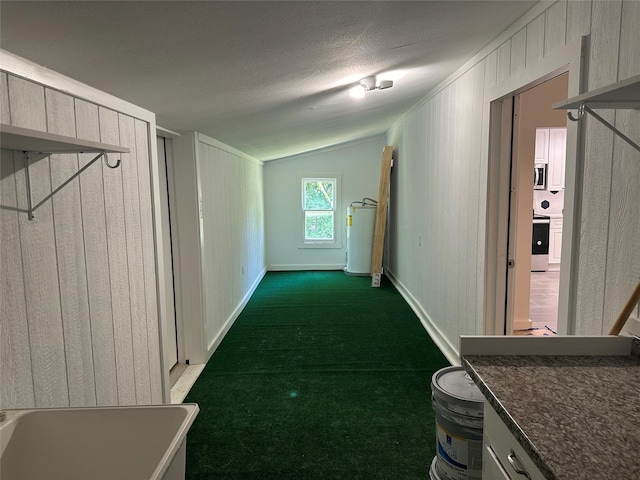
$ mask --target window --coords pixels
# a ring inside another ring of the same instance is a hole
[[[336,243],[336,238],[335,217],[337,198],[337,178],[302,178],[302,201],[304,237],[304,244],[332,244]]]

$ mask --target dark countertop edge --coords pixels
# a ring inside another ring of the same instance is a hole
[[[469,374],[492,407],[534,463],[547,480],[558,480],[558,479],[540,455],[535,446],[528,437],[521,429],[517,423],[511,416],[506,409],[476,371],[470,362],[463,356],[461,360],[462,365],[467,373]]]

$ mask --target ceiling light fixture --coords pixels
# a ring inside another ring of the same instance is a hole
[[[375,76],[370,76],[364,78],[359,81],[357,86],[353,87],[350,91],[350,96],[354,98],[362,98],[365,96],[365,92],[375,90],[381,90],[389,88],[393,86],[393,80],[377,80]]]

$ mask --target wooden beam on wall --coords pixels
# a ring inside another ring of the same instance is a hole
[[[382,154],[381,171],[380,178],[377,208],[374,235],[374,239],[371,265],[372,287],[379,287],[382,273],[382,265],[387,213],[388,202],[390,186],[390,177],[393,160],[392,162],[393,146],[384,146]]]

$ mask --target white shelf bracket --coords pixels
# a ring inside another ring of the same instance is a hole
[[[589,113],[605,126],[629,144],[636,150],[640,152],[640,146],[624,134],[602,117],[595,112],[584,103],[579,106],[577,115],[575,118],[571,112],[567,112],[568,120],[574,121],[578,121],[584,117],[585,113]]]
[[[53,153],[43,152],[34,152],[24,151],[26,187],[28,218],[29,220],[33,220],[35,211],[58,192],[76,178],[100,158],[104,156],[104,162],[107,167],[112,168],[118,168],[121,163],[121,159],[119,157],[114,165],[109,164],[107,154],[104,150],[100,152],[90,161],[39,202],[35,205],[33,205],[30,174],[30,164],[33,159],[31,158],[37,156],[41,159],[50,155]],[[67,153],[65,152],[55,152],[58,153]],[[67,152],[70,153],[79,153],[77,152]]]

